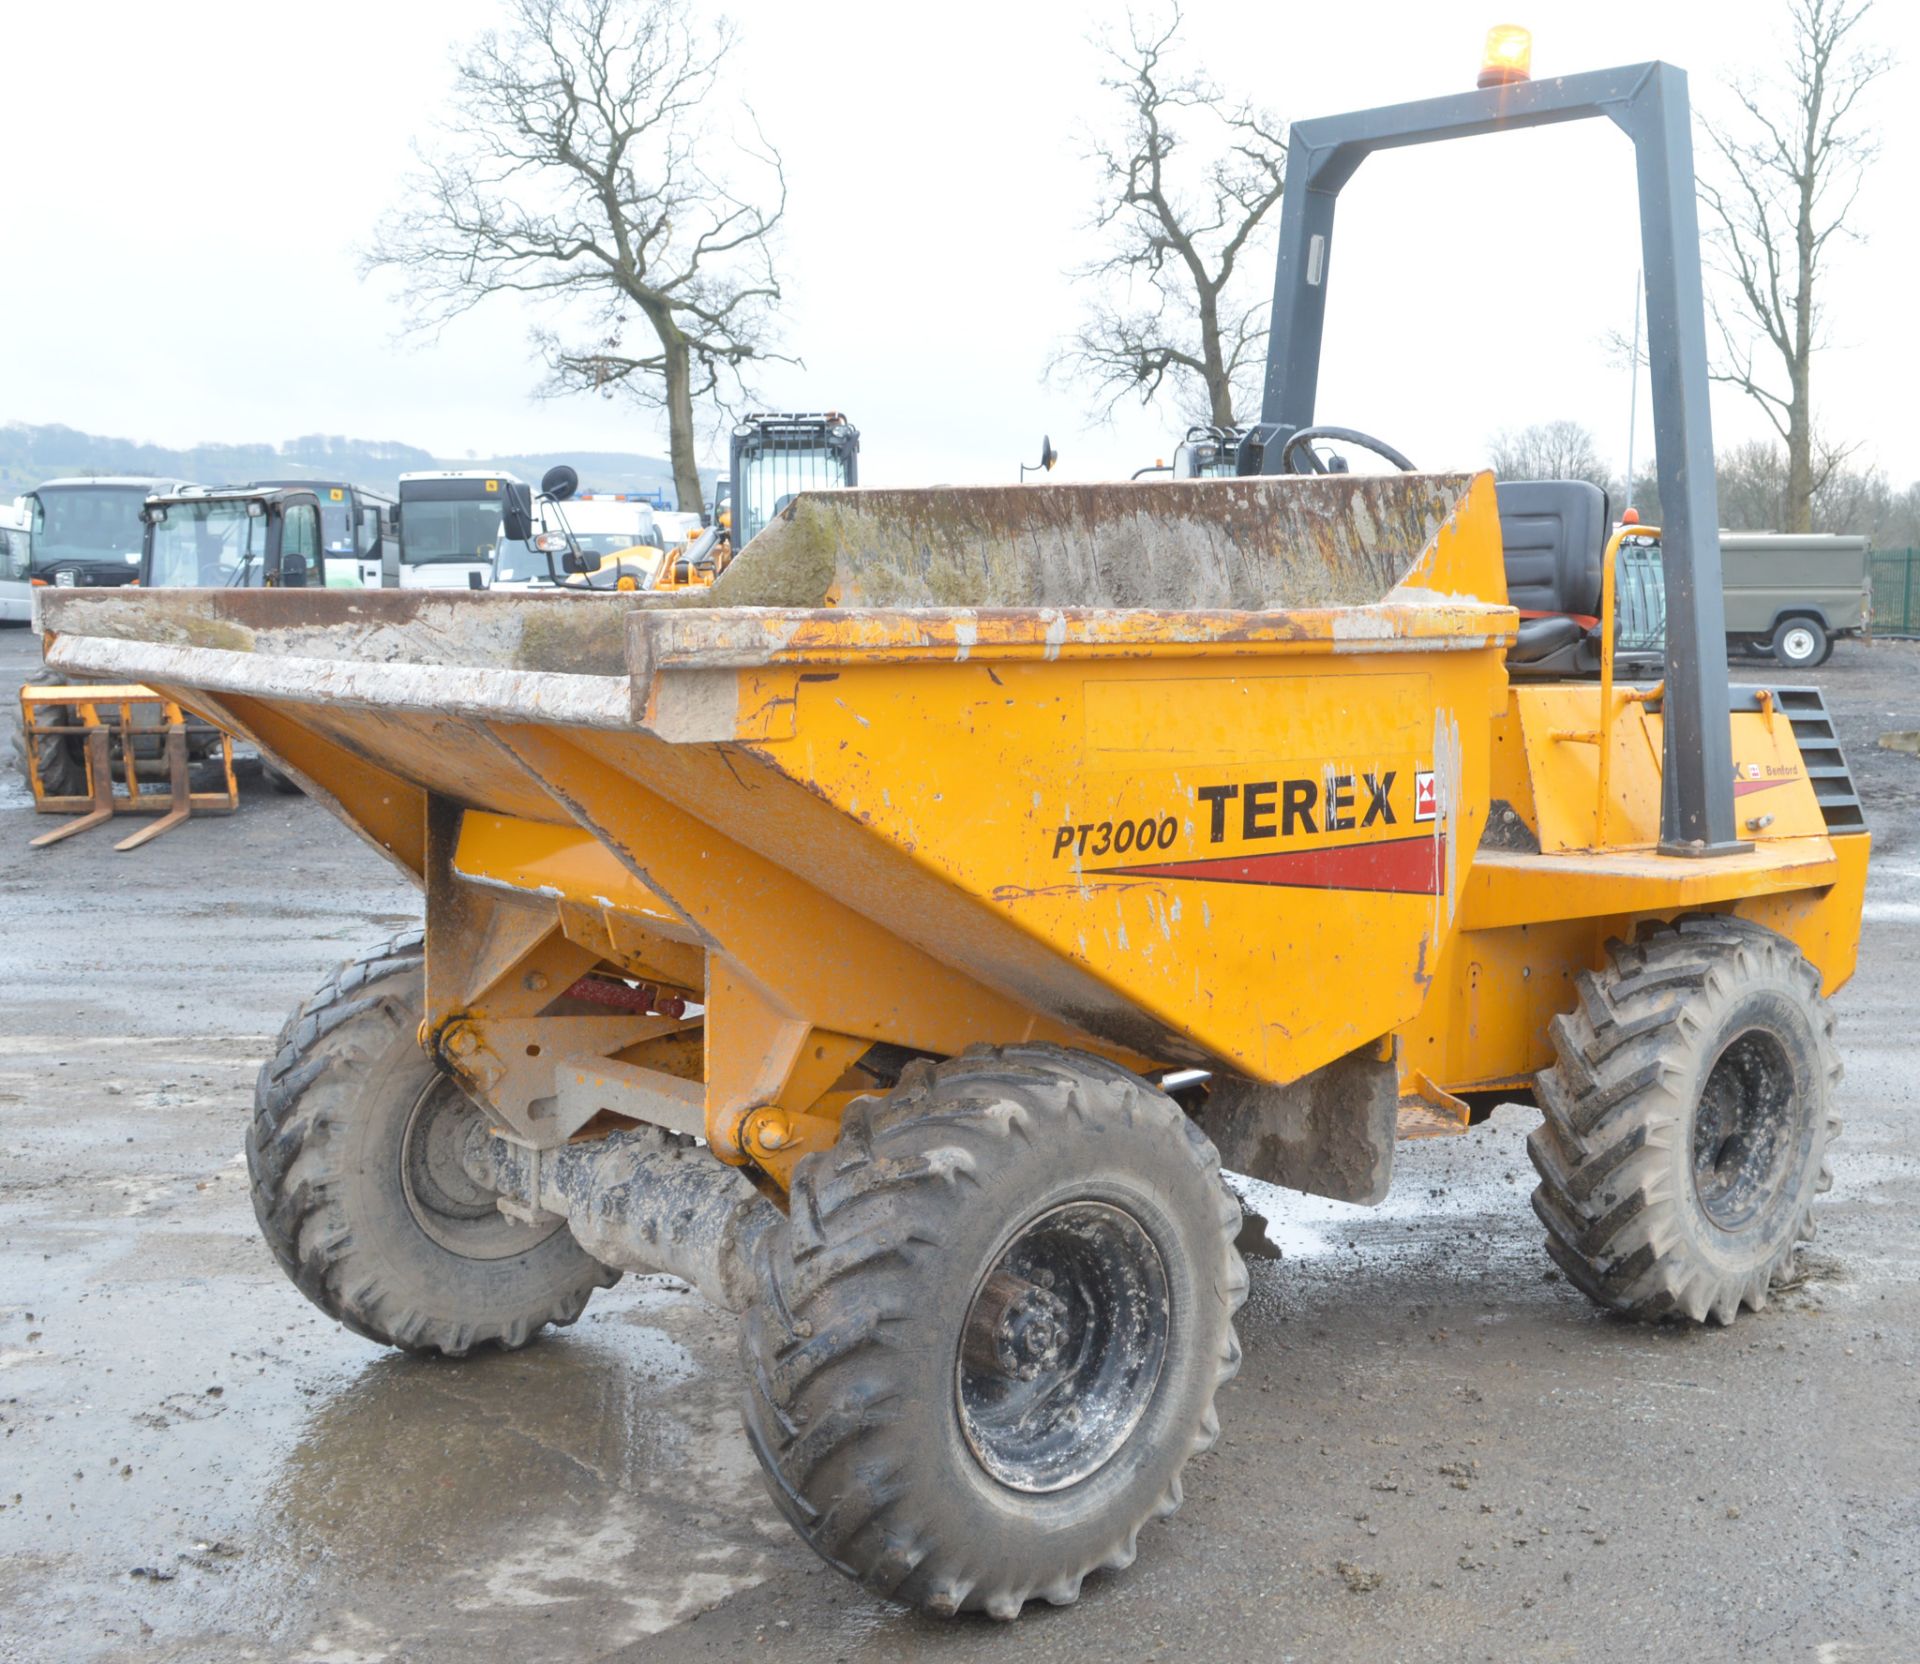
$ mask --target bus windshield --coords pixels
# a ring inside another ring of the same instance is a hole
[[[145,581],[149,587],[259,587],[264,581],[267,516],[249,514],[244,500],[156,504],[152,529],[152,555]]]
[[[491,565],[501,536],[504,479],[458,479],[402,481],[400,491],[400,561],[407,566],[442,564]]]
[[[144,529],[139,515],[147,494],[145,486],[74,486],[45,487],[29,496],[31,510],[31,563],[36,574],[63,562],[138,564]]]
[[[402,521],[402,561],[408,565],[456,562],[491,562],[500,534],[502,513],[497,499],[490,501],[407,501],[404,507]]]

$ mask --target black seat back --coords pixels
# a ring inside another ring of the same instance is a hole
[[[1603,558],[1609,520],[1606,492],[1584,480],[1507,482],[1496,485],[1510,603],[1521,611],[1597,616],[1600,609]]]

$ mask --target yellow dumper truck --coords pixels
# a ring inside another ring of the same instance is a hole
[[[1215,1391],[1239,1366],[1240,1213],[1221,1168],[1364,1203],[1386,1194],[1397,1138],[1461,1133],[1478,1094],[1538,1098],[1536,1205],[1554,1258],[1587,1296],[1636,1317],[1728,1321],[1786,1272],[1824,1183],[1840,1072],[1827,998],[1853,971],[1868,843],[1817,693],[1726,682],[1685,78],[1646,64],[1297,125],[1290,156],[1267,401],[1231,479],[801,494],[704,591],[678,596],[265,591],[73,594],[46,603],[62,669],[147,683],[253,740],[424,889],[426,924],[349,962],[291,1016],[262,1072],[247,1153],[262,1231],[300,1289],[360,1334],[424,1354],[523,1344],[626,1270],[671,1272],[743,1316],[744,1425],[779,1506],[820,1555],[876,1592],[941,1613],[1073,1601],[1088,1573],[1130,1563],[1141,1526],[1179,1506],[1185,1463],[1216,1439]],[[1644,208],[1669,622],[1664,685],[1565,677],[1558,658],[1613,612],[1609,518],[1579,484],[1506,502],[1489,475],[1327,472],[1326,447],[1393,448],[1313,421],[1319,334],[1336,191],[1371,149],[1582,116],[1609,116],[1636,141]]]

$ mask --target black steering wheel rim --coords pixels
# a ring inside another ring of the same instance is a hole
[[[1335,426],[1310,426],[1297,430],[1287,438],[1282,448],[1280,462],[1280,473],[1328,473],[1327,468],[1311,448],[1314,441],[1329,440],[1354,444],[1371,451],[1404,472],[1418,471],[1415,465],[1402,453],[1382,440],[1353,429]],[[1304,451],[1305,468],[1300,467],[1296,455]]]

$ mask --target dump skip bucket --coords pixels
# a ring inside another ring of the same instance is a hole
[[[1041,1034],[1141,1062],[1204,1064],[1263,1079],[1292,1079],[1404,1023],[1418,1007],[1485,812],[1487,758],[1459,736],[1485,730],[1505,689],[1500,653],[1510,634],[1491,481],[1408,476],[837,493],[797,500],[691,608],[673,597],[178,592],[57,598],[49,607],[60,668],[145,680],[259,741],[409,870],[427,876],[429,810],[441,804],[454,876],[586,931],[666,986],[747,988],[820,1031],[937,1053]]]

